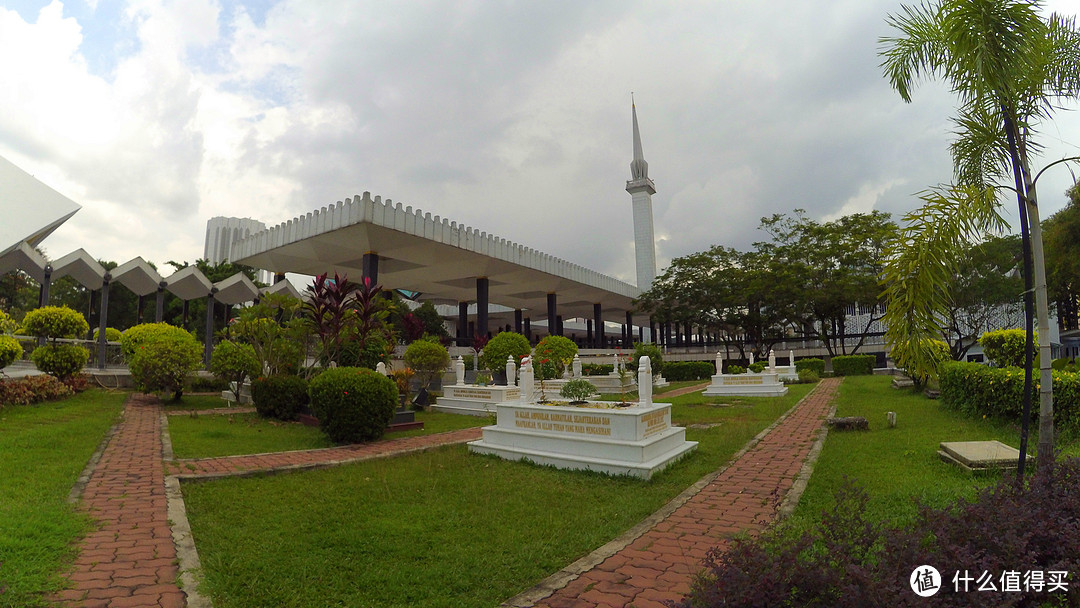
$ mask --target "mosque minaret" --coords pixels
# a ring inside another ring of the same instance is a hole
[[[652,204],[652,196],[656,191],[654,183],[648,176],[648,163],[644,160],[635,104],[632,102],[633,140],[633,160],[630,165],[632,178],[626,183],[626,190],[632,197],[637,278],[637,285],[642,291],[650,289],[656,275],[655,246],[654,238]]]

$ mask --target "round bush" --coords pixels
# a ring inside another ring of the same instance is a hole
[[[0,369],[4,368],[21,358],[23,354],[23,349],[18,340],[10,336],[2,335],[0,338]]]
[[[421,387],[427,387],[434,378],[445,370],[449,364],[449,355],[447,349],[438,342],[423,339],[415,341],[408,346],[404,354],[404,363],[414,371],[419,379]]]
[[[746,368],[739,365],[728,365],[726,373],[728,374],[737,375],[746,373]]]
[[[81,313],[65,306],[46,306],[27,312],[22,325],[30,335],[51,339],[64,338],[80,338],[85,336],[89,330],[89,325]]]
[[[31,354],[31,359],[39,370],[62,380],[69,378],[82,370],[89,358],[89,351],[81,346],[70,344],[50,344],[36,347]]]
[[[531,348],[529,341],[523,335],[513,332],[500,332],[485,345],[480,356],[480,365],[484,368],[496,372],[505,369],[507,358],[512,356],[516,365],[520,366],[522,358],[530,354]]]
[[[562,336],[554,336],[548,335],[537,344],[534,360],[534,367],[537,367],[537,362],[541,365],[549,364],[554,367],[555,377],[557,378],[562,376],[567,365],[571,363],[578,350],[577,345],[571,340]]]
[[[987,357],[998,367],[1023,367],[1025,363],[1024,349],[1026,342],[1026,331],[1019,329],[1009,329],[983,333],[979,340],[979,343]],[[1037,332],[1034,332],[1033,341],[1033,360],[1038,353],[1039,338]]]
[[[372,370],[352,367],[340,367],[326,370],[310,382],[309,389],[312,410],[320,422],[320,427],[333,442],[340,443],[353,443],[377,439],[382,436],[393,418],[398,402],[398,393],[394,381]]]
[[[762,373],[767,366],[767,362],[757,362],[752,364],[747,367],[748,370],[755,373]]]
[[[253,379],[251,383],[253,404],[260,416],[284,420],[294,420],[309,402],[308,385],[307,381],[298,376],[286,375],[278,375]]]
[[[165,326],[171,329],[160,331],[138,342],[128,360],[130,373],[137,389],[146,392],[172,392],[174,401],[181,398],[186,378],[202,365],[202,346],[187,332],[171,326]]]
[[[571,402],[585,402],[588,398],[597,393],[596,389],[589,381],[582,379],[574,379],[565,383],[560,391],[560,395],[571,400]]]
[[[239,344],[225,339],[214,348],[211,357],[209,371],[220,378],[236,383],[235,393],[238,402],[241,386],[246,379],[258,375],[261,371],[261,365],[253,347],[248,344]]]
[[[122,332],[114,328],[108,327],[106,329],[106,340],[109,342],[119,342],[122,336]],[[97,340],[100,333],[100,329],[95,329],[93,333],[93,340]]]
[[[639,360],[641,356],[648,356],[654,377],[663,375],[664,365],[662,351],[656,344],[650,343],[635,342],[632,358],[632,367],[630,371],[636,372],[639,365]]]
[[[194,336],[181,328],[163,322],[161,323],[146,323],[134,326],[124,331],[120,337],[121,349],[125,359],[129,361],[141,344],[162,337],[170,337],[174,340],[185,341],[185,337],[198,343]]]

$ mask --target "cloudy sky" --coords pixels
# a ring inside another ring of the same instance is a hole
[[[658,190],[653,200],[659,263],[718,244],[744,248],[763,237],[756,229],[761,216],[803,208],[817,220],[876,209],[899,215],[917,206],[913,194],[952,176],[947,147],[954,102],[942,86],[923,84],[905,105],[882,78],[876,53],[887,14],[900,11],[900,3],[886,0],[743,0],[688,2],[579,1],[337,2],[326,0],[0,0],[0,154],[84,207],[43,244],[53,259],[81,246],[100,259],[122,262],[140,255],[158,264],[202,257],[206,221],[213,216],[253,217],[272,225],[367,190],[634,282],[630,196],[624,190],[631,158],[630,91],[634,91],[646,158]],[[1046,161],[1080,153],[1080,114],[1061,111],[1055,123],[1042,128]],[[1059,167],[1039,182],[1044,216],[1062,207],[1071,175]],[[1046,7],[1070,15],[1080,12],[1080,1],[1057,1]]]

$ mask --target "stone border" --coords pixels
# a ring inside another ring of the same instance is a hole
[[[784,498],[777,511],[777,520],[785,519],[793,513],[807,487],[818,459],[823,449],[829,430],[828,425],[823,425],[820,430],[818,438],[812,446],[795,481]],[[834,400],[827,417],[835,416],[837,408]],[[842,384],[842,378],[837,387],[837,392]]]
[[[727,463],[715,471],[706,475],[655,512],[621,535],[544,579],[532,587],[504,601],[499,608],[531,608],[537,603],[546,599],[582,575],[625,548],[661,522],[711,483],[786,419],[821,387],[820,383],[766,428],[760,432],[731,457]],[[805,474],[808,481],[809,476],[805,463],[799,479]],[[815,447],[820,452],[819,442],[811,450],[812,456]],[[824,434],[819,439],[820,444],[824,444]]]
[[[79,502],[107,447],[119,429],[123,421],[124,415],[122,410],[118,421],[113,424],[107,431],[104,437],[88,461],[69,493],[67,500],[69,504],[75,504]],[[127,397],[121,407],[126,408]]]
[[[199,590],[199,585],[203,578],[203,572],[187,515],[179,479],[175,476],[166,476],[165,481],[165,490],[167,505],[167,516],[178,561],[179,579],[179,587],[186,595],[186,607],[191,608],[212,608],[213,605],[209,597],[202,595]]]

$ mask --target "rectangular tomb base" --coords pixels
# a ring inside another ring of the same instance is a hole
[[[786,395],[789,389],[779,381],[778,373],[766,373],[758,374],[748,373],[746,374],[718,374],[713,376],[709,387],[702,394],[706,396],[764,396],[773,397]]]
[[[432,409],[439,412],[480,416],[489,416],[495,414],[495,404],[506,401],[515,401],[520,399],[520,389],[516,386],[495,385],[489,386],[461,385],[451,385],[443,387],[443,396],[438,398]]]
[[[698,443],[685,441],[685,428],[670,426],[670,404],[660,404],[614,409],[603,409],[551,406],[520,403],[498,404],[496,425],[483,428],[483,439],[469,443],[469,451],[495,455],[512,460],[525,460],[564,469],[589,470],[615,475],[630,475],[646,479],[695,449]]]
[[[944,461],[953,463],[970,471],[983,471],[995,469],[1009,469],[1017,467],[1020,453],[1017,449],[997,441],[969,441],[967,442],[941,442],[938,454]]]

